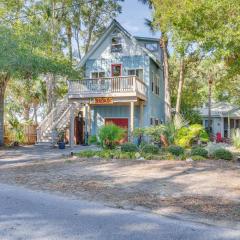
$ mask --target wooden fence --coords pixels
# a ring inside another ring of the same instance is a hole
[[[34,144],[37,140],[37,125],[24,125],[23,127],[24,139],[23,144],[29,145]],[[11,128],[7,125],[5,125],[4,128],[4,140],[5,144],[10,144],[15,141],[16,141],[14,134],[12,132]]]

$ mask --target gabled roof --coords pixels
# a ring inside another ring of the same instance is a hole
[[[102,43],[104,40],[111,32],[115,27],[117,28],[128,37],[131,41],[145,52],[160,68],[162,66],[160,62],[157,57],[146,48],[145,47],[140,45],[135,37],[132,36],[119,22],[114,19],[104,33],[96,42],[92,47],[85,55],[80,62],[79,66],[81,67],[85,64],[87,60]]]
[[[227,117],[228,115],[232,117],[240,117],[240,107],[226,102],[215,102],[217,103],[213,103],[211,109],[211,114],[212,116],[221,117]],[[201,116],[208,116],[208,106],[204,106],[204,107],[199,109],[199,112]]]

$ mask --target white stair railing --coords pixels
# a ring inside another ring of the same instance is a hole
[[[63,99],[58,102],[57,101],[56,108],[55,106],[52,110],[44,119],[40,124],[37,129],[37,142],[41,142],[42,137],[43,139],[43,134],[47,132],[51,133],[54,129],[56,126],[56,121],[59,122],[59,121],[65,113],[69,106],[68,102],[68,98],[66,95]]]

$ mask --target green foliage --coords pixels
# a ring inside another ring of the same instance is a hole
[[[214,152],[220,149],[224,149],[228,146],[226,144],[222,143],[218,143],[208,142],[207,147],[206,145],[206,149],[208,152],[209,156],[213,156]]]
[[[200,155],[195,155],[190,158],[194,161],[199,161],[206,160],[206,158]]]
[[[158,125],[154,126],[151,126],[146,128],[144,132],[147,136],[151,137],[151,140],[156,143],[160,143],[161,141],[160,137],[165,131],[165,126],[163,125]]]
[[[91,135],[89,138],[89,143],[92,144],[96,144],[97,142],[97,136],[95,135]]]
[[[208,151],[205,149],[201,147],[194,147],[196,148],[192,148],[191,151],[191,156],[203,156],[201,157],[207,158],[208,156]]]
[[[157,145],[150,144],[146,144],[142,147],[141,152],[146,153],[153,154],[157,154],[159,151],[159,147],[155,146]]]
[[[178,131],[182,128],[187,125],[187,121],[186,121],[180,116],[175,116],[173,120],[168,122],[165,124],[158,125],[154,126],[151,126],[145,129],[145,134],[150,137],[156,143],[163,143],[164,145],[173,144],[177,135]]]
[[[133,132],[134,136],[138,137],[140,135],[144,135],[145,131],[145,129],[143,128],[135,128]]]
[[[76,154],[78,157],[87,158],[91,158],[95,156],[99,156],[100,152],[100,151],[87,150],[83,150],[85,151],[82,151]]]
[[[210,139],[208,139],[208,135],[204,129],[202,125],[198,124],[193,124],[188,127],[185,127],[179,130],[176,137],[175,143],[180,146],[186,148],[186,147],[190,147],[193,142],[199,140],[203,140],[201,141],[206,142]]]
[[[231,138],[234,146],[239,149],[240,149],[240,129],[234,129],[231,134]]]
[[[179,156],[184,154],[184,149],[180,146],[170,145],[172,146],[170,146],[166,149],[172,154],[175,156]]]
[[[135,144],[128,142],[129,143],[125,143],[121,145],[121,151],[124,152],[137,152],[138,150],[138,148]]]
[[[24,125],[20,123],[20,121],[14,116],[10,116],[8,120],[8,124],[10,125],[10,130],[9,134],[14,140],[15,141],[19,143],[24,143],[25,139],[24,130]]]
[[[218,149],[213,152],[213,156],[216,160],[217,159],[232,160],[233,158],[233,154],[229,151],[225,149]]]
[[[110,125],[106,125],[100,128],[98,136],[99,136],[100,143],[102,147],[110,149],[112,149],[116,146],[117,142],[117,141],[121,140],[124,136],[124,130],[121,128],[113,124],[108,124]]]

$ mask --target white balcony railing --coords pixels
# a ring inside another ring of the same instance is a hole
[[[121,76],[119,77],[115,77],[95,79],[72,80],[69,81],[69,88],[68,92],[69,98],[82,98],[91,97],[110,96],[114,97],[115,96],[136,96],[142,98],[146,101],[147,95],[147,85],[143,81],[139,79],[135,76]]]

